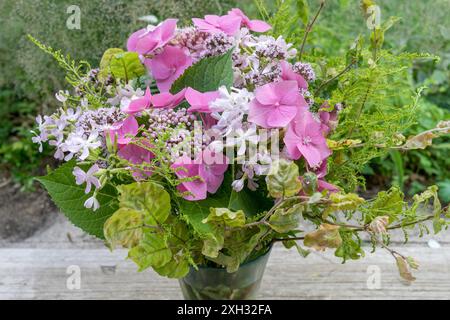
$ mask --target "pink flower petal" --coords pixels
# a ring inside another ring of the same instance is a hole
[[[290,106],[284,105],[282,105],[272,110],[266,122],[268,126],[273,127],[284,127],[289,124],[290,121],[296,116],[297,112],[298,109],[296,105]]]
[[[319,165],[322,160],[322,158],[320,152],[312,145],[311,144],[307,145],[301,142],[297,143],[297,147],[308,163],[309,166],[314,167],[318,165]]]
[[[174,36],[177,25],[178,19],[167,19],[159,26],[160,38],[160,48],[163,44],[164,45],[170,41]]]
[[[260,103],[266,105],[272,105],[279,101],[279,97],[276,94],[276,93],[274,89],[273,83],[270,83],[257,88],[256,87],[255,94],[256,100]]]
[[[134,116],[129,116],[124,120],[120,122],[113,125],[113,129],[109,129],[109,134],[111,141],[115,141],[116,138],[119,145],[124,145],[129,143],[132,139],[138,132],[138,123]]]
[[[247,27],[250,31],[259,32],[265,32],[271,29],[271,26],[265,22],[260,20],[250,20],[241,10],[237,8],[233,8],[227,13],[230,15],[241,17],[241,26],[243,26]]]
[[[268,128],[267,120],[269,117],[273,109],[273,106],[269,105],[265,105],[260,103],[255,99],[250,102],[249,107],[249,112],[248,121],[256,124],[264,128]]]
[[[228,35],[233,35],[239,30],[241,23],[241,17],[234,15],[216,16],[218,15],[206,15],[204,19],[194,18],[192,20],[195,26],[201,31],[212,33],[224,32]]]
[[[207,186],[206,182],[202,179],[194,179],[196,180],[181,183],[177,188],[180,192],[187,192],[192,193],[183,197],[190,201],[196,201],[205,199],[207,195]],[[175,174],[180,178],[185,178],[199,176],[199,164],[195,164],[189,157],[180,157],[171,167],[175,170]]]
[[[199,112],[210,113],[211,111],[209,108],[209,103],[214,100],[218,98],[220,95],[218,91],[213,91],[202,93],[198,91],[191,88],[187,88],[185,96],[187,101],[192,106],[188,110],[188,112],[195,112],[193,111]]]
[[[151,31],[147,30],[147,28],[141,29],[133,33],[129,38],[127,42],[127,50],[136,52],[142,55],[147,55],[153,53],[154,49],[161,48],[169,42],[174,36],[176,28],[177,19],[167,19],[160,24]]]
[[[291,126],[290,124],[283,140],[285,144],[287,153],[292,160],[296,160],[300,158],[302,154],[301,153],[297,147],[297,143],[299,142],[299,138],[294,131],[292,124]]]
[[[127,43],[127,50],[130,51],[134,51],[135,53],[137,46],[137,44],[141,38],[141,36],[147,32],[146,27],[135,32],[128,38]]]
[[[220,17],[219,21],[220,29],[228,35],[232,36],[232,35],[236,34],[236,33],[240,28],[242,17],[227,15],[225,16]]]
[[[282,60],[284,61],[279,62],[282,70],[281,78],[284,80],[293,80],[297,82],[298,86],[298,88],[306,89],[308,88],[308,84],[305,79],[301,75],[296,73],[292,70],[292,66],[286,61]]]
[[[158,108],[169,108],[167,109],[173,108],[177,106],[184,100],[185,96],[186,89],[181,90],[181,91],[174,95],[169,92],[165,92],[157,94],[152,97],[152,103],[153,107]]]
[[[200,31],[212,33],[217,33],[222,31],[217,27],[210,23],[202,19],[197,18],[193,18],[192,20],[194,24]]]
[[[263,21],[259,20],[252,20],[247,23],[247,25],[248,29],[252,31],[262,33],[267,31],[271,29],[271,26],[267,23]]]
[[[133,100],[130,103],[123,111],[129,114],[134,114],[142,111],[150,107],[151,101],[151,93],[149,88],[147,87],[144,97]]]
[[[273,84],[273,89],[278,98],[278,102],[281,104],[286,105],[294,105],[297,103],[299,94],[298,86],[296,82],[294,81],[281,81]]]
[[[187,68],[192,64],[192,58],[185,53],[182,49],[176,47],[170,46],[166,46],[163,51],[152,59],[146,59],[145,64],[149,69],[150,67],[151,72],[157,83],[158,89],[162,92],[168,92],[172,84],[184,71]]]

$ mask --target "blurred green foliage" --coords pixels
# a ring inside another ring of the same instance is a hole
[[[34,125],[34,118],[39,107],[38,103],[25,99],[18,100],[14,90],[3,88],[0,93],[0,168],[10,173],[5,175],[21,185],[23,189],[32,189],[32,176],[37,174],[43,170],[45,160],[49,153],[46,148],[43,153],[37,153],[37,146],[31,140],[32,135],[30,131]]]
[[[19,0],[1,0],[0,5],[0,23],[3,27],[0,36],[0,65],[2,71],[0,75],[0,87],[12,85],[19,96],[24,96],[35,101],[47,104],[52,102],[55,89],[62,88],[64,75],[52,58],[40,51],[27,39],[26,35],[30,34],[50,46],[62,50],[65,54],[69,54],[76,60],[86,60],[93,65],[98,65],[105,48],[114,47],[125,47],[128,36],[135,30],[145,27],[148,23],[139,19],[143,16],[153,15],[161,19],[168,17],[176,17],[180,19],[180,24],[187,24],[192,16],[201,16],[207,13],[223,13],[231,7],[233,0],[218,1],[206,0],[159,0],[155,1],[143,0],[82,0],[75,2],[81,11],[80,19],[81,23],[81,30],[71,30],[66,27],[66,21],[72,13],[67,13],[67,8],[74,3],[68,0],[43,0],[39,1]]]

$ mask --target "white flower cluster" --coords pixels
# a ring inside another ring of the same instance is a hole
[[[55,159],[68,161],[74,158],[74,157],[81,161],[86,160],[89,156],[91,151],[105,146],[103,132],[105,128],[120,120],[122,116],[118,109],[114,107],[106,108],[101,108],[94,110],[84,110],[80,106],[76,110],[69,108],[66,110],[60,109],[50,117],[48,116],[41,117],[40,114],[36,119],[39,132],[31,131],[35,135],[32,139],[33,142],[39,144],[39,152],[43,151],[42,143],[47,142],[56,149],[54,155]]]
[[[245,89],[231,88],[229,92],[225,87],[219,88],[220,97],[211,102],[209,106],[212,111],[211,115],[218,123],[212,126],[211,130],[215,136],[221,138],[212,141],[208,147],[216,152],[221,152],[226,148],[231,148],[231,150],[237,150],[238,163],[242,164],[242,170],[236,174],[238,179],[233,182],[232,187],[237,191],[241,191],[247,179],[248,187],[253,190],[257,189],[256,176],[265,175],[269,169],[272,162],[272,158],[267,151],[263,148],[261,142],[267,141],[268,137],[261,134],[257,129],[256,125],[247,121],[250,101],[254,99],[254,94]]]

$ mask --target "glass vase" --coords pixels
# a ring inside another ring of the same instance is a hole
[[[242,264],[236,272],[232,273],[228,272],[223,268],[199,266],[198,270],[191,268],[190,272],[183,278],[179,280],[183,295],[186,300],[242,300],[255,299],[257,295],[269,256],[271,249],[255,259]]]

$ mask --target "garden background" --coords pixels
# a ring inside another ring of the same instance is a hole
[[[190,17],[212,13],[223,14],[231,7],[238,6],[251,17],[258,17],[258,6],[251,0],[240,1],[230,0],[138,0],[94,1],[78,0],[76,4],[81,10],[81,29],[68,29],[65,22],[70,15],[65,11],[74,2],[49,0],[34,1],[24,0],[1,0],[0,5],[0,102],[0,239],[19,241],[29,236],[53,218],[48,215],[52,205],[33,177],[45,173],[46,167],[55,165],[48,149],[40,155],[31,140],[35,116],[40,113],[49,113],[57,106],[54,93],[65,86],[63,73],[55,62],[27,40],[26,34],[30,34],[51,46],[71,55],[76,60],[86,60],[93,65],[97,65],[105,49],[123,44],[131,32],[147,24],[142,17],[152,15],[160,20],[169,17],[179,17],[181,22],[188,23]],[[415,63],[411,69],[407,85],[412,91],[422,86],[427,86],[420,101],[419,122],[404,134],[408,136],[436,126],[437,122],[450,119],[450,9],[450,0],[379,0],[382,21],[390,16],[398,16],[402,19],[386,33],[384,46],[393,51],[426,52],[440,57],[439,61],[428,59]],[[393,151],[384,159],[377,159],[364,169],[367,180],[365,193],[371,193],[391,185],[400,185],[408,195],[420,191],[433,184],[439,185],[441,202],[446,203],[450,202],[450,138],[444,137],[435,140],[433,145],[425,150],[403,152]],[[324,52],[331,57],[344,55],[359,33],[369,33],[358,0],[329,0],[313,30],[308,45]],[[303,10],[302,1],[290,0],[263,0],[274,11],[283,3],[288,3],[290,10],[290,27],[299,27]],[[401,107],[402,103],[401,93],[391,99]],[[310,0],[309,5],[312,12],[320,1]]]

